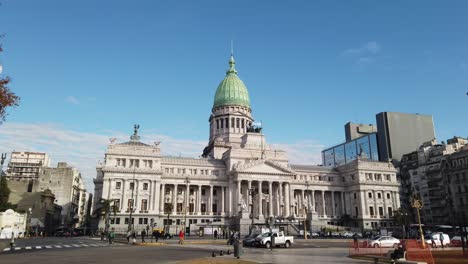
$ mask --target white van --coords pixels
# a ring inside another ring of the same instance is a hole
[[[433,240],[436,247],[440,247],[442,244],[446,247],[448,247],[450,243],[450,239],[448,235],[443,233],[433,233],[429,235],[427,235],[425,236],[425,240],[426,244],[432,246],[433,244],[432,242]],[[442,236],[442,241],[440,239]]]

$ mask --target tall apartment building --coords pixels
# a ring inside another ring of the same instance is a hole
[[[37,180],[40,174],[44,167],[48,167],[50,163],[48,154],[39,152],[12,152],[10,160],[7,171],[7,178],[13,180]]]
[[[464,167],[455,167],[447,163],[447,158],[459,155],[459,151],[468,144],[468,140],[459,137],[455,137],[440,145],[436,140],[432,140],[421,145],[416,151],[403,155],[399,167],[399,174],[401,185],[401,203],[403,208],[407,211],[413,213],[410,204],[410,199],[413,194],[419,194],[422,200],[424,206],[421,212],[421,222],[428,224],[450,224],[450,197],[455,193],[451,193],[453,188],[456,193],[463,194],[465,192],[456,192],[461,190],[465,191],[464,186],[459,186],[464,189],[458,189],[450,185],[450,181],[455,178],[455,173],[459,179],[462,174],[453,172],[454,168],[460,169]],[[457,204],[465,201],[463,196],[461,201],[458,196],[451,200],[457,199]],[[468,185],[466,190],[468,193]],[[460,182],[460,180],[453,182]]]
[[[81,175],[77,169],[69,166],[66,162],[59,162],[56,168],[44,168],[41,174],[40,173],[37,189],[39,191],[43,191],[49,188],[55,196],[55,203],[62,206],[61,219],[61,225],[68,227],[79,227],[84,221],[87,214],[87,206],[89,197],[90,197],[86,191],[84,183]]]

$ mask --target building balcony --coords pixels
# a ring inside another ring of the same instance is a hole
[[[146,210],[140,210],[139,213],[148,213],[148,211]]]

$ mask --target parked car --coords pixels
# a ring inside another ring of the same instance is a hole
[[[259,236],[255,239],[255,244],[259,246],[266,247],[267,249],[271,248],[272,245],[271,238],[274,237],[275,246],[284,246],[285,248],[289,248],[294,242],[294,238],[291,236],[284,236],[284,232],[277,232],[269,233],[271,232],[266,232]]]
[[[370,240],[369,245],[371,247],[377,248],[382,247],[395,247],[395,248],[400,244],[400,240],[393,237],[387,236],[376,236]]]
[[[362,238],[363,237],[362,233],[358,232],[356,233],[354,233],[357,237]]]
[[[317,234],[319,233],[313,232],[309,235],[312,237],[318,237],[321,235]]]
[[[331,232],[331,237],[339,237],[340,235],[340,233],[338,232]]]
[[[255,244],[255,239],[261,234],[256,233],[252,233],[251,235],[246,236],[243,240],[243,245],[247,247],[250,246],[254,246]]]
[[[461,247],[462,245],[461,236],[456,236],[452,237],[450,244],[452,246],[457,247]]]
[[[343,237],[345,237],[349,238],[353,237],[354,233],[348,231],[344,231],[346,232],[342,232],[340,235]]]
[[[429,235],[427,235],[424,237],[425,241],[426,244],[432,246],[432,241],[434,241],[435,246],[439,247],[440,246],[442,245],[441,241],[442,242],[444,246],[448,247],[450,243],[450,238],[447,234],[441,233],[433,233]],[[442,236],[442,241],[440,239]]]

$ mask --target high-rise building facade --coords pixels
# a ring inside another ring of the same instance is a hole
[[[48,167],[50,163],[49,159],[48,154],[39,152],[12,152],[8,166],[7,173],[7,178],[13,180],[37,180],[40,174],[44,167]]]
[[[401,160],[402,156],[418,149],[421,144],[436,139],[432,115],[409,114],[405,113],[387,112],[380,112],[376,117],[378,133],[379,151],[379,156],[381,161],[392,160]]]
[[[392,213],[399,208],[398,183],[396,177],[396,170],[391,163],[372,160],[362,155],[353,161],[334,168],[310,165],[290,165],[287,152],[270,148],[260,127],[255,126],[247,88],[238,76],[233,56],[231,57],[226,75],[217,88],[209,122],[210,133],[207,146],[203,151],[202,158],[182,158],[162,155],[158,141],[152,145],[141,142],[137,125],[129,141],[120,143],[112,141],[105,152],[105,161],[97,166],[97,175],[94,181],[95,187],[94,208],[98,209],[100,199],[112,200],[117,209],[116,217],[111,220],[111,227],[124,232],[132,221],[136,230],[141,230],[153,221],[158,227],[166,226],[173,234],[185,226],[192,235],[201,228],[210,227],[228,228],[238,230],[243,234],[248,233],[252,222],[257,225],[264,225],[272,218],[280,229],[288,224],[297,225],[297,220],[306,220],[313,231],[329,225],[343,224],[343,216],[349,216],[351,227],[368,229],[392,225]],[[104,229],[105,222],[102,218],[98,226]],[[289,228],[291,232],[298,228]]]

